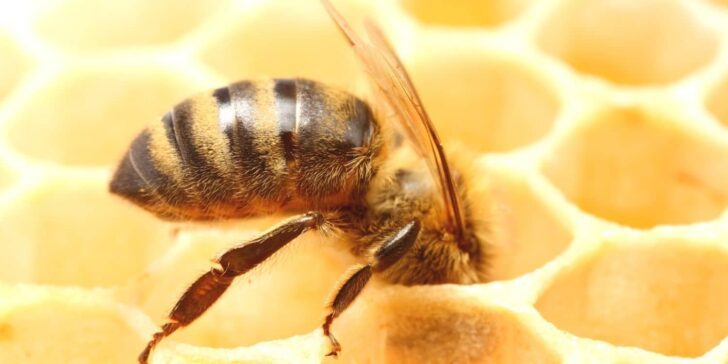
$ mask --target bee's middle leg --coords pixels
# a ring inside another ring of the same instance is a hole
[[[224,253],[218,260],[219,266],[212,269],[198,278],[181,296],[169,315],[169,321],[162,326],[162,330],[155,334],[139,357],[139,363],[146,363],[149,355],[158,342],[178,329],[191,323],[209,308],[228,289],[234,278],[247,272],[267,259],[281,248],[307,230],[320,227],[326,219],[320,212],[310,212],[294,218],[245,244],[234,247]]]
[[[372,261],[358,269],[344,280],[344,282],[337,292],[330,306],[331,311],[326,317],[322,327],[324,333],[330,341],[332,348],[328,356],[336,356],[341,349],[340,345],[330,330],[333,320],[341,314],[355,299],[361,292],[371,277],[373,272],[382,272],[403,257],[416,240],[420,230],[420,225],[419,221],[412,221],[398,230],[375,251]]]

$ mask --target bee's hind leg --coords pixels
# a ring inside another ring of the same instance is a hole
[[[340,345],[330,330],[333,320],[341,314],[355,299],[361,292],[371,277],[373,272],[380,272],[386,269],[403,257],[416,240],[420,230],[420,223],[417,221],[412,221],[398,230],[377,249],[374,254],[371,262],[359,268],[347,278],[337,292],[330,306],[331,311],[326,317],[322,327],[324,333],[330,341],[332,347],[331,352],[326,356],[337,356],[341,349]]]
[[[219,266],[212,269],[198,278],[184,293],[180,298],[169,315],[169,321],[162,326],[162,330],[156,333],[138,358],[140,363],[145,364],[152,350],[160,340],[192,322],[207,310],[226,290],[237,276],[244,274],[268,258],[281,248],[307,230],[320,227],[325,221],[325,217],[321,213],[315,212],[310,212],[296,217],[251,241],[232,248],[224,253],[218,260]]]

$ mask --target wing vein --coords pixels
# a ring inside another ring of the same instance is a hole
[[[414,143],[418,151],[425,159],[431,172],[436,176],[435,180],[437,187],[441,193],[451,231],[462,241],[464,226],[462,207],[442,145],[434,127],[425,109],[410,77],[396,53],[379,28],[370,21],[365,21],[365,27],[370,43],[366,42],[352,29],[348,23],[327,0],[321,0],[324,6],[363,64],[378,92],[393,110]]]

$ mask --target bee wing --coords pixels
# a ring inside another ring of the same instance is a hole
[[[331,17],[345,36],[364,65],[368,74],[374,83],[377,91],[396,113],[396,117],[403,125],[409,137],[415,144],[418,151],[426,160],[429,167],[435,178],[444,202],[449,224],[456,235],[460,236],[463,230],[462,206],[456,193],[451,174],[440,140],[430,119],[426,112],[410,78],[403,65],[390,44],[377,26],[370,22],[365,23],[367,34],[371,43],[366,42],[356,34],[343,17],[327,0],[321,0]]]

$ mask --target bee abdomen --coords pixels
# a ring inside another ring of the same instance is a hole
[[[186,100],[177,105],[158,122],[151,125],[136,138],[116,172],[111,186],[111,190],[164,217],[191,219],[208,219],[228,217],[240,217],[286,210],[294,210],[342,204],[362,193],[374,170],[372,161],[378,150],[375,136],[377,129],[368,106],[351,95],[308,80],[287,79],[281,80],[239,82]]]

